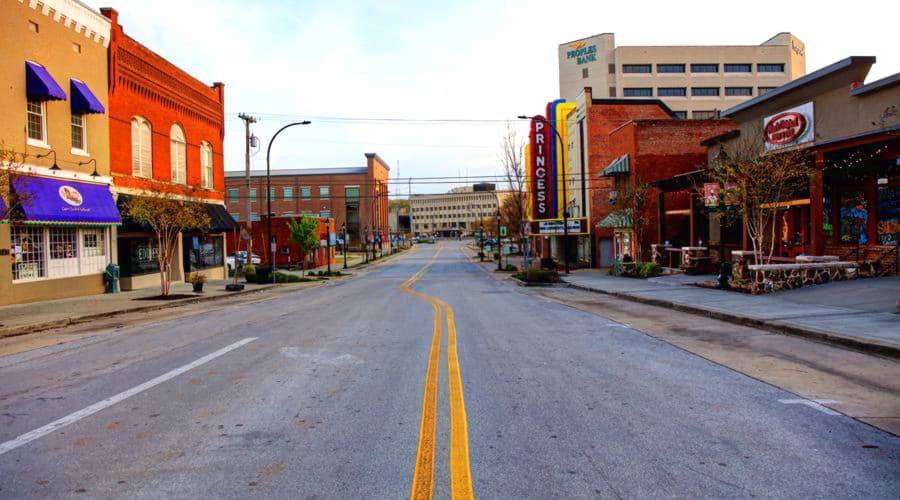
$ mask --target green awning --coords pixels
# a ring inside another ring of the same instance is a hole
[[[627,228],[632,228],[632,213],[631,209],[622,209],[611,213],[600,222],[597,225],[598,228],[612,228],[616,229]]]
[[[599,176],[609,176],[619,174],[625,174],[629,173],[629,157],[627,153],[613,161],[605,168],[600,172]]]

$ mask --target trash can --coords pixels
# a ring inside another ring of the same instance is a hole
[[[115,264],[109,264],[103,274],[105,289],[105,293],[118,293],[119,291],[120,267]]]

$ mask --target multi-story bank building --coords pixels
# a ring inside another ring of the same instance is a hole
[[[659,98],[680,118],[706,119],[715,117],[719,111],[727,109],[805,75],[805,45],[790,33],[782,32],[758,45],[684,46],[616,46],[614,33],[605,33],[561,44],[558,49],[560,97],[572,102],[585,87],[592,87],[594,98]]]

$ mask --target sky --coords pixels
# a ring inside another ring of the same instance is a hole
[[[236,115],[242,111],[261,118],[252,128],[263,144],[253,158],[253,168],[265,168],[265,148],[275,131],[286,123],[307,119],[313,123],[284,131],[272,145],[271,168],[365,166],[364,153],[375,152],[391,166],[391,178],[458,177],[499,176],[501,143],[507,127],[526,135],[527,123],[516,120],[517,115],[541,113],[547,102],[558,97],[557,45],[603,32],[615,32],[617,45],[757,45],[781,31],[789,31],[805,42],[808,73],[851,55],[875,55],[878,60],[867,81],[900,72],[896,33],[900,2],[874,1],[861,8],[833,0],[778,2],[665,1],[647,0],[639,2],[496,0],[433,1],[139,0],[86,1],[92,8],[115,7],[125,32],[203,82],[224,81],[226,105],[225,170],[244,170],[244,124]],[[412,193],[444,192],[455,184],[420,184],[412,186]],[[407,195],[407,186],[393,185],[392,196]]]

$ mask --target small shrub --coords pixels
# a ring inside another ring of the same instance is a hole
[[[207,283],[207,277],[203,274],[196,272],[192,272],[189,276],[187,281],[193,285],[202,284]]]
[[[256,283],[256,267],[252,264],[247,264],[242,267],[243,273],[247,282],[250,283]]]
[[[652,262],[645,262],[638,265],[637,273],[640,278],[648,278],[658,276],[662,273],[662,267],[656,263]]]
[[[519,272],[513,275],[516,278],[529,283],[559,283],[561,280],[557,271],[553,270],[530,269],[525,272]]]
[[[294,283],[303,281],[301,277],[293,274],[279,272],[275,272],[275,283]]]
[[[504,270],[508,272],[517,272],[518,270],[517,266],[516,266],[512,264],[506,264]]]

